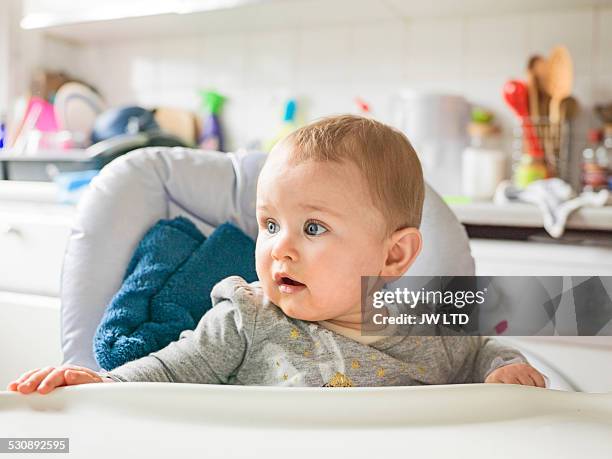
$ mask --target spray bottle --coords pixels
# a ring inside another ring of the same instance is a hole
[[[267,142],[264,147],[265,151],[269,152],[276,143],[297,128],[296,117],[297,103],[295,99],[289,99],[286,103],[284,113],[283,120],[274,137]]]
[[[201,91],[203,109],[208,112],[207,116],[203,123],[202,134],[200,138],[199,144],[202,149],[209,150],[224,151],[224,144],[221,126],[219,118],[219,114],[225,99],[222,95],[213,91]]]

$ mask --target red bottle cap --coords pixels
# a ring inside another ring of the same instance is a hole
[[[593,128],[588,130],[588,139],[590,143],[597,143],[601,142],[602,138],[602,130]]]

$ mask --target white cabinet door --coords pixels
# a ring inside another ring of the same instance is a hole
[[[470,239],[470,245],[475,262],[477,275],[509,275],[570,276],[584,276],[588,275],[607,276],[612,275],[612,248],[600,247],[540,243],[534,242],[483,239]]]
[[[62,361],[60,327],[60,301],[56,298],[10,293],[0,291],[0,390],[4,390],[8,383],[27,370],[42,367],[59,365]]]
[[[72,219],[69,215],[42,214],[34,207],[18,212],[7,212],[0,209],[0,290],[15,292],[35,293],[52,296],[58,296],[59,292],[61,268],[64,254],[70,231]]]

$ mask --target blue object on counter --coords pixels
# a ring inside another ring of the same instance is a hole
[[[139,244],[128,266],[123,284],[108,306],[94,337],[94,354],[97,362],[103,369],[110,370],[161,349],[177,339],[182,331],[194,329],[201,318],[212,306],[210,295],[212,288],[221,280],[232,275],[238,275],[250,282],[257,279],[255,268],[255,245],[253,240],[232,224],[226,223],[219,226],[207,240],[189,219],[179,217],[172,220],[160,220],[145,235]]]
[[[293,123],[295,122],[297,103],[295,99],[290,99],[287,103],[285,109],[283,120],[286,123]]]
[[[58,195],[60,203],[65,204],[76,204],[87,187],[92,180],[99,172],[99,170],[86,170],[82,171],[59,173],[53,176],[53,180],[58,187]]]
[[[117,136],[124,134],[135,134],[139,132],[145,132],[158,131],[159,127],[154,118],[153,112],[144,108],[137,106],[127,106],[129,107],[114,108],[107,110],[98,116],[95,121],[91,136],[92,143],[96,143]]]
[[[6,135],[6,128],[4,122],[3,123],[1,119],[0,122],[0,150],[4,148],[4,146]]]

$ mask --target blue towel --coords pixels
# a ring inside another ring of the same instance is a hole
[[[210,293],[215,284],[228,276],[237,275],[250,282],[257,279],[255,268],[255,246],[253,241],[239,229],[228,223],[220,225],[207,240],[189,219],[179,217],[172,220],[160,220],[145,235],[139,244],[128,266],[123,284],[108,306],[94,337],[94,355],[99,365],[106,370],[111,370],[125,363],[145,356],[166,346],[177,339],[183,330],[194,329],[204,313],[212,307]]]

